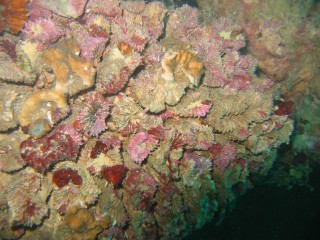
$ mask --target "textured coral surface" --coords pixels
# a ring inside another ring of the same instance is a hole
[[[208,17],[204,12],[186,5],[172,9],[159,2],[108,0],[54,1],[36,0],[29,3],[29,18],[19,37],[4,33],[0,39],[0,239],[181,239],[223,213],[234,198],[253,186],[255,177],[267,174],[273,165],[280,145],[288,142],[293,129],[292,113],[294,106],[292,100],[280,101],[276,70],[268,68],[268,62],[256,53],[258,60],[247,52],[247,40],[252,36],[249,27],[228,17]],[[278,35],[280,24],[272,21],[254,27],[264,36],[253,46],[281,59],[285,53]]]

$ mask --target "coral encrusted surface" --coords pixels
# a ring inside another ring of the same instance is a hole
[[[28,3],[29,16],[20,34],[12,35],[7,26],[0,38],[0,239],[131,239],[181,239],[210,221],[217,219],[235,197],[253,186],[254,176],[266,175],[272,167],[280,145],[289,143],[289,138],[293,130],[293,121],[287,112],[275,108],[276,90],[272,76],[257,75],[258,61],[243,50],[246,46],[246,36],[241,25],[229,18],[217,17],[210,24],[203,21],[198,10],[187,5],[172,9],[159,2],[108,0],[33,0]]]

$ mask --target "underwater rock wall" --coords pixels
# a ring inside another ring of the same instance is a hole
[[[229,18],[217,18],[210,24],[200,23],[200,11],[187,5],[170,11],[160,2],[130,2],[115,0],[64,1],[48,1],[36,0],[29,3],[29,17],[20,35],[3,34],[0,38],[0,198],[0,237],[6,239],[179,239],[198,229],[224,211],[232,200],[252,186],[252,177],[267,174],[273,164],[279,145],[288,142],[293,129],[293,121],[285,111],[275,111],[275,78],[256,75],[257,59],[241,50],[246,46],[246,36],[241,25]]]

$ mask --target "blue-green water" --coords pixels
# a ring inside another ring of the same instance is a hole
[[[320,238],[319,226],[320,222],[320,168],[314,170],[310,178],[310,184],[315,188],[311,191],[304,187],[296,187],[290,190],[282,187],[277,187],[273,185],[261,185],[257,186],[243,196],[239,198],[234,208],[225,218],[219,226],[212,224],[208,224],[202,229],[193,233],[187,240],[284,240],[316,240]]]

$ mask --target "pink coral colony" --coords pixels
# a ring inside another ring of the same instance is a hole
[[[279,104],[277,110],[272,109],[272,84],[265,85],[265,80],[254,74],[257,62],[253,56],[239,52],[247,44],[241,28],[229,18],[217,18],[210,24],[203,24],[198,10],[187,5],[169,10],[163,3],[157,2],[110,0],[57,0],[34,0],[29,3],[30,16],[19,36],[11,37],[7,34],[0,37],[0,72],[10,71],[21,74],[16,79],[8,75],[0,84],[1,88],[13,88],[23,82],[26,86],[24,90],[12,92],[10,100],[0,96],[0,116],[2,125],[0,136],[0,187],[0,232],[0,239],[16,239],[19,234],[27,239],[42,239],[50,235],[54,239],[152,239],[179,239],[212,219],[218,211],[222,213],[228,198],[233,199],[233,185],[239,183],[246,184],[249,180],[249,175],[258,173],[255,169],[268,168],[264,159],[275,153],[280,144],[287,142],[294,126],[292,120],[286,116],[292,112],[292,102],[288,101]],[[20,26],[5,25],[0,17],[0,31],[10,30],[15,34]],[[2,153],[11,154],[13,167],[2,159]],[[79,209],[79,218],[68,218],[74,209]],[[15,145],[10,141],[11,133],[19,136]],[[33,231],[23,232],[31,226]],[[10,125],[7,121],[14,121],[15,125]]]

